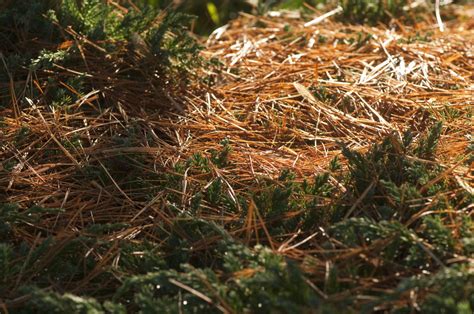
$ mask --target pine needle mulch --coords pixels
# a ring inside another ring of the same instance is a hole
[[[365,155],[374,144],[388,138],[400,154],[404,149],[400,144],[405,133],[410,130],[418,143],[437,122],[442,122],[440,142],[434,159],[406,156],[422,164],[436,165],[440,175],[418,187],[422,198],[410,200],[417,211],[399,219],[401,224],[414,230],[414,234],[423,234],[422,217],[439,213],[452,239],[462,239],[461,221],[472,217],[472,204],[465,198],[452,205],[452,198],[473,194],[472,133],[472,112],[474,88],[474,26],[467,16],[446,21],[447,30],[440,33],[431,15],[415,26],[394,25],[394,29],[344,24],[327,19],[316,25],[306,26],[302,18],[283,15],[258,17],[244,15],[211,35],[202,54],[205,59],[217,59],[221,64],[200,70],[196,77],[214,81],[211,86],[195,79],[184,93],[156,99],[157,104],[151,105],[154,96],[145,83],[143,92],[137,84],[127,88],[127,82],[114,82],[115,90],[92,89],[75,102],[59,107],[17,95],[9,88],[10,105],[1,111],[0,145],[0,203],[13,204],[8,241],[25,247],[26,257],[13,260],[22,269],[5,283],[8,293],[0,297],[3,310],[19,308],[32,298],[31,294],[19,296],[18,287],[37,283],[42,274],[56,267],[55,274],[39,284],[43,290],[97,297],[105,301],[130,276],[140,274],[122,266],[125,254],[122,244],[143,245],[142,250],[132,249],[131,256],[141,257],[148,248],[144,243],[152,243],[163,258],[173,258],[180,245],[187,247],[187,262],[213,268],[212,248],[226,236],[200,234],[180,226],[180,222],[197,219],[220,226],[235,241],[251,248],[258,244],[266,245],[276,254],[297,262],[305,272],[305,282],[318,297],[332,304],[352,300],[348,306],[356,310],[373,303],[379,295],[392,293],[403,278],[432,273],[449,266],[472,263],[472,258],[457,243],[453,253],[444,259],[433,252],[434,243],[416,242],[431,263],[424,268],[403,267],[394,260],[392,265],[377,255],[393,241],[389,236],[351,247],[325,232],[331,227],[329,218],[322,218],[310,227],[304,227],[304,221],[278,229],[278,223],[303,215],[305,210],[296,204],[308,195],[296,195],[292,210],[268,216],[258,199],[270,186],[284,189],[286,183],[278,179],[285,168],[294,173],[293,181],[299,183],[325,173],[334,157],[339,156],[343,167],[329,176],[327,183],[332,187],[330,195],[320,198],[315,206],[329,209],[334,201],[347,209],[343,218],[372,216],[361,211],[374,183],[348,197],[349,183],[342,174],[348,172],[346,158],[340,156],[342,147]],[[180,290],[223,312],[236,311],[223,297],[170,279]],[[413,289],[374,305],[372,309],[384,310],[407,306],[417,309],[417,302],[426,298],[427,290]],[[56,260],[72,256],[83,271],[66,277]],[[264,270],[247,265],[237,272],[225,276],[248,278]],[[422,194],[441,181],[451,188],[433,197]],[[27,83],[42,94],[42,79],[32,76]],[[368,273],[351,275],[349,265],[367,269]],[[83,41],[85,56],[95,49],[94,44]],[[87,68],[64,69],[65,73],[87,73]],[[71,253],[67,249],[73,241],[78,249]],[[448,206],[441,210],[435,205],[445,201]],[[98,81],[108,81],[92,70]],[[331,272],[337,264],[340,274]],[[212,189],[219,189],[217,200]],[[102,226],[100,233],[93,226]]]
[[[206,57],[217,58],[224,63],[222,72],[218,74],[220,83],[204,96],[191,100],[192,107],[190,119],[197,142],[216,142],[214,138],[230,137],[239,154],[243,168],[252,161],[254,174],[273,175],[285,166],[305,175],[317,173],[323,163],[340,151],[339,142],[361,151],[391,133],[399,137],[406,129],[421,134],[435,120],[446,122],[447,127],[459,130],[446,137],[447,153],[456,156],[467,146],[467,136],[471,132],[469,115],[473,104],[472,95],[473,64],[472,57],[473,33],[470,24],[455,25],[449,32],[441,33],[431,24],[419,29],[404,27],[402,31],[393,32],[387,29],[363,26],[350,26],[327,21],[318,27],[306,27],[300,19],[257,18],[249,16],[236,21],[227,28],[218,29],[207,42]],[[463,118],[455,119],[449,112],[455,111]],[[427,35],[429,40],[415,39]],[[202,125],[202,133],[194,131]]]

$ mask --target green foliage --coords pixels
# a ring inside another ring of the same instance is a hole
[[[224,139],[221,143],[222,147],[220,151],[211,150],[211,160],[217,167],[222,168],[227,167],[228,163],[229,156],[232,150],[230,145],[228,139]]]
[[[31,69],[36,70],[42,68],[50,68],[52,67],[54,63],[64,63],[69,55],[65,50],[57,51],[53,52],[46,50],[41,50],[37,58],[32,60],[30,65]]]
[[[403,138],[399,139],[394,135],[390,135],[380,144],[374,145],[370,151],[364,155],[358,152],[343,147],[343,154],[347,158],[351,175],[350,180],[350,186],[353,199],[364,196],[360,206],[365,209],[365,214],[373,217],[406,219],[419,210],[422,204],[419,200],[425,197],[433,197],[443,190],[447,189],[454,182],[440,181],[433,185],[429,183],[444,170],[434,163],[423,161],[433,159],[438,139],[440,135],[442,126],[438,123],[424,136],[417,143],[413,143],[413,135],[409,132],[405,133]],[[440,200],[438,206],[445,206],[445,203]]]
[[[11,270],[10,263],[12,259],[13,251],[11,246],[5,243],[0,243],[0,282],[1,286],[7,285],[7,281],[9,277],[10,279],[12,268]]]
[[[437,262],[426,251],[426,242],[433,246],[437,258],[446,259],[453,256],[454,249],[447,251],[446,248],[452,244],[454,240],[450,234],[446,234],[446,230],[442,223],[435,225],[426,225],[423,233],[418,234],[395,221],[388,221],[374,222],[364,218],[354,218],[339,223],[330,228],[330,233],[340,242],[350,247],[359,247],[368,246],[378,241],[390,240],[390,243],[383,247],[379,255],[387,265],[393,264],[397,264],[400,270],[406,267],[418,267],[422,269],[430,269],[432,264]],[[437,219],[429,218],[425,219],[425,224]]]
[[[61,26],[71,25],[75,31],[87,36],[90,40],[118,39],[123,31],[128,31],[127,27],[120,29],[120,22],[116,13],[109,6],[105,5],[103,1],[97,0],[86,0],[78,2],[73,0],[62,0],[57,10],[52,10],[48,11],[49,19],[60,24]]]
[[[82,297],[68,293],[64,294],[60,294],[39,289],[33,286],[31,287],[25,287],[23,290],[25,294],[29,294],[30,297],[26,304],[18,313],[73,313],[90,314],[113,313],[119,314],[126,313],[125,307],[108,302],[102,305],[96,300],[92,298]]]
[[[426,136],[420,140],[420,142],[414,152],[415,152],[418,157],[423,158],[429,158],[433,156],[438,143],[438,140],[441,134],[442,128],[442,124],[443,123],[439,122],[435,124],[435,125],[430,131],[427,136]]]
[[[146,274],[149,272],[156,272],[164,269],[168,269],[168,264],[167,264],[162,250],[153,243],[145,241],[141,243],[137,243],[125,242],[121,244],[120,257],[121,255],[120,266],[120,271],[126,274]]]
[[[323,102],[328,102],[330,103],[336,100],[336,95],[332,94],[331,94],[330,90],[323,86],[319,86],[317,87],[311,87],[310,90],[316,98]]]
[[[215,254],[222,257],[222,269],[218,272],[205,268],[201,269],[188,265],[181,265],[183,271],[165,270],[140,276],[131,277],[126,280],[115,296],[115,300],[133,299],[137,307],[144,312],[153,312],[153,309],[160,308],[164,311],[172,313],[182,308],[186,311],[198,313],[211,312],[218,312],[217,308],[238,312],[273,311],[284,312],[299,311],[304,307],[317,306],[319,302],[314,293],[304,281],[301,271],[295,264],[285,262],[281,257],[262,247],[257,247],[253,251],[241,245],[223,241],[217,248]]]
[[[380,22],[385,23],[389,22],[392,17],[401,17],[405,15],[403,8],[408,4],[408,0],[341,0],[340,3],[343,9],[342,17],[341,19],[346,22],[361,23],[361,24],[365,23],[376,24]]]
[[[419,306],[418,310],[423,313],[472,313],[474,306],[474,274],[468,265],[456,265],[444,268],[433,275],[427,276],[413,277],[402,281],[396,290],[388,299],[394,301],[405,293],[426,291],[427,295]],[[396,313],[409,313],[411,309],[406,304],[404,307],[397,310]]]
[[[286,212],[291,210],[290,203],[290,198],[293,193],[294,187],[294,174],[287,170],[283,170],[277,182],[267,181],[267,187],[262,186],[261,189],[254,198],[257,206],[260,210],[263,210],[265,216],[274,216],[278,217]]]
[[[71,89],[84,95],[105,82],[93,78],[104,76],[138,83],[150,82],[153,93],[162,95],[184,87],[187,82],[187,78],[197,66],[201,66],[203,61],[198,55],[201,47],[187,31],[192,17],[182,13],[164,12],[145,5],[139,11],[129,4],[123,4],[128,10],[126,14],[118,11],[116,7],[101,0],[78,1],[74,0],[51,1],[43,0],[34,5],[30,5],[30,1],[22,0],[10,3],[0,15],[0,22],[8,27],[2,31],[3,37],[8,38],[4,53],[7,68],[0,66],[0,85],[9,84],[12,78],[19,95],[24,92],[32,99],[38,98],[37,89],[23,82],[29,78],[29,71],[33,71],[42,84],[46,80],[46,97],[56,106],[64,106],[78,99]],[[58,68],[85,74],[72,79],[68,73],[57,72]],[[42,38],[45,42],[40,45],[35,43],[36,38]],[[92,55],[95,62],[86,61]],[[64,89],[63,81],[71,88]],[[102,54],[97,56],[97,48]],[[56,75],[50,76],[52,70]],[[122,71],[115,70],[122,67]]]
[[[52,1],[36,1],[19,0],[14,1],[14,5],[10,5],[0,11],[0,25],[7,27],[14,27],[16,31],[5,29],[2,30],[2,34],[7,45],[3,48],[7,49],[11,48],[10,43],[13,45],[19,44],[33,34],[37,34],[46,39],[56,35],[56,32],[53,25],[44,22],[44,17],[40,14],[45,12],[49,9],[57,6],[51,4]],[[18,61],[18,54],[16,58]]]
[[[45,208],[38,206],[33,206],[25,210],[21,210],[17,205],[13,204],[0,204],[0,240],[7,236],[13,226],[17,224],[26,223],[33,223],[38,220],[48,216],[60,213],[62,211],[59,209],[53,209]]]

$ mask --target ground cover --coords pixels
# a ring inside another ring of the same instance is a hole
[[[257,16],[245,14],[201,40],[186,32],[188,17],[123,2],[65,1],[60,5],[47,2],[7,1],[1,8],[0,21],[3,44],[0,57],[0,311],[60,313],[189,312],[384,312],[471,313],[474,307],[472,214],[473,202],[472,112],[474,79],[472,5],[443,6],[444,33],[430,9],[406,7],[404,18],[390,19],[395,9],[374,10],[350,1],[343,3],[343,11],[334,7],[317,10],[270,12]],[[333,17],[319,18],[334,9]]]

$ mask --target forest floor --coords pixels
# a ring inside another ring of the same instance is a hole
[[[474,6],[453,6],[441,32],[432,13],[413,25],[394,23],[392,27],[344,24],[331,18],[317,20],[321,12],[304,17],[294,12],[271,13],[264,16],[243,15],[209,35],[200,54],[205,65],[193,70],[186,83],[163,82],[165,88],[156,93],[155,73],[148,73],[149,64],[137,70],[142,80],[115,75],[134,62],[147,59],[147,51],[136,42],[133,58],[107,53],[102,43],[82,37],[71,28],[65,30],[72,39],[57,45],[59,53],[77,45],[80,66],[57,62],[57,55],[51,57],[52,68],[38,67],[18,80],[9,69],[0,89],[8,100],[0,111],[0,313],[67,311],[87,313],[136,311],[151,312],[343,312],[377,311],[471,313],[474,308],[474,244],[472,216],[474,195],[472,114],[474,93]],[[12,61],[2,54],[0,68]],[[85,85],[75,83],[77,78],[88,80]]]

